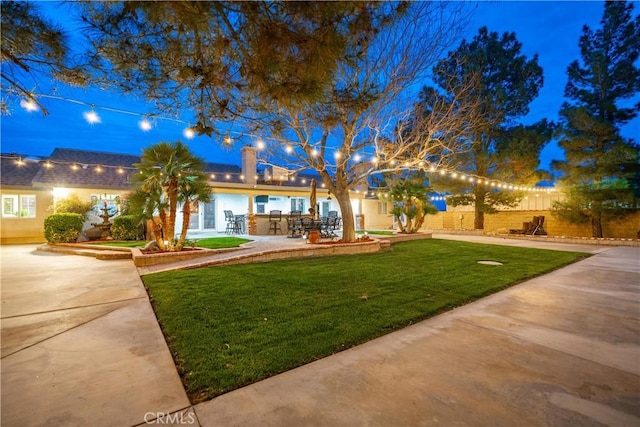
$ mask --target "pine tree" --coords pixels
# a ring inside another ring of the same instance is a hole
[[[623,1],[606,2],[601,22],[602,28],[594,31],[585,25],[579,43],[582,61],[573,61],[568,68],[568,81],[565,91],[566,102],[560,111],[561,123],[559,146],[565,151],[565,160],[553,162],[552,167],[562,174],[561,183],[567,188],[565,200],[554,205],[556,215],[572,222],[591,222],[592,237],[604,237],[603,223],[610,219],[623,216],[638,208],[639,147],[635,141],[620,136],[620,127],[635,117],[640,109],[640,103],[630,107],[621,107],[619,101],[632,98],[640,92],[640,69],[635,65],[640,53],[640,15],[632,19],[633,4]]]
[[[474,119],[467,123],[464,130],[468,144],[466,148],[450,157],[449,162],[452,167],[471,176],[487,178],[501,182],[512,182],[516,180],[521,183],[534,184],[545,177],[537,168],[539,163],[538,155],[552,134],[553,124],[544,120],[530,126],[513,126],[512,122],[528,114],[530,103],[536,98],[543,83],[542,69],[539,65],[537,55],[530,59],[521,53],[521,44],[513,33],[498,34],[483,27],[471,42],[464,41],[434,68],[435,80],[439,88],[425,88],[421,94],[421,104],[430,104],[438,93],[445,92],[459,105],[472,105],[475,110]],[[499,207],[514,206],[523,195],[512,191],[501,191],[478,182],[441,180],[435,175],[432,180],[436,188],[448,191],[456,195],[448,198],[451,205],[473,205],[475,210],[474,229],[484,229],[484,213],[495,213]],[[462,90],[469,87],[473,90]]]

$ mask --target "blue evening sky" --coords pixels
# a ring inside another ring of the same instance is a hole
[[[74,148],[134,154],[140,154],[142,148],[163,141],[186,140],[182,133],[192,115],[188,110],[179,117],[184,123],[157,119],[152,130],[144,132],[137,126],[142,117],[104,110],[99,106],[143,113],[153,110],[144,100],[97,89],[68,88],[55,83],[57,94],[86,103],[82,105],[59,100],[43,99],[50,114],[45,117],[39,112],[27,113],[15,101],[11,105],[11,115],[1,117],[1,153],[16,153],[39,156],[49,155],[55,147]],[[529,1],[525,2],[491,1],[478,3],[466,39],[471,40],[481,26],[487,26],[490,31],[515,32],[517,38],[523,45],[523,53],[529,57],[537,53],[544,72],[544,85],[539,96],[531,105],[530,114],[522,120],[527,124],[546,118],[556,120],[562,103],[568,64],[579,56],[578,42],[584,23],[597,30],[603,12],[604,1]],[[193,152],[211,162],[240,164],[239,145],[232,149],[225,149],[218,139],[202,136],[188,141]],[[73,22],[68,19],[68,6],[61,6],[56,2],[39,2],[47,16],[65,28],[73,28]],[[555,143],[550,143],[541,154],[541,166],[547,169],[551,160],[561,158],[562,153]],[[623,129],[624,136],[640,139],[640,119],[637,118]],[[90,125],[83,119],[83,112],[90,110],[89,104],[94,104],[102,123]]]

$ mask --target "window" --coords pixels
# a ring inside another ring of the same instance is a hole
[[[36,218],[36,199],[35,195],[2,195],[2,216],[9,218]]]
[[[380,215],[384,215],[388,214],[388,207],[386,202],[383,202],[379,201],[378,204],[378,214]]]
[[[292,197],[291,200],[291,211],[301,211],[303,215],[307,213],[305,209],[305,199],[301,198],[296,198]]]

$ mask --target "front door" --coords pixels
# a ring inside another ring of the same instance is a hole
[[[199,203],[197,202],[191,202],[191,213],[189,221],[189,225],[188,229],[193,231],[197,231],[200,230],[200,214]]]
[[[215,230],[215,204],[213,199],[210,202],[202,204],[203,218],[203,230]]]

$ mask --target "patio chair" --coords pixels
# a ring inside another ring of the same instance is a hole
[[[300,237],[302,233],[302,226],[301,219],[302,211],[291,211],[287,219],[287,225],[288,233],[290,233],[291,237]]]
[[[281,226],[282,214],[281,210],[271,210],[269,216],[269,229],[268,234],[271,234],[272,230],[274,235],[275,235],[277,230],[278,231],[282,234]]]
[[[224,210],[224,212],[226,223],[226,228],[225,233],[227,234],[231,234],[235,232],[236,226],[236,222],[235,217],[232,211],[230,210]]]

